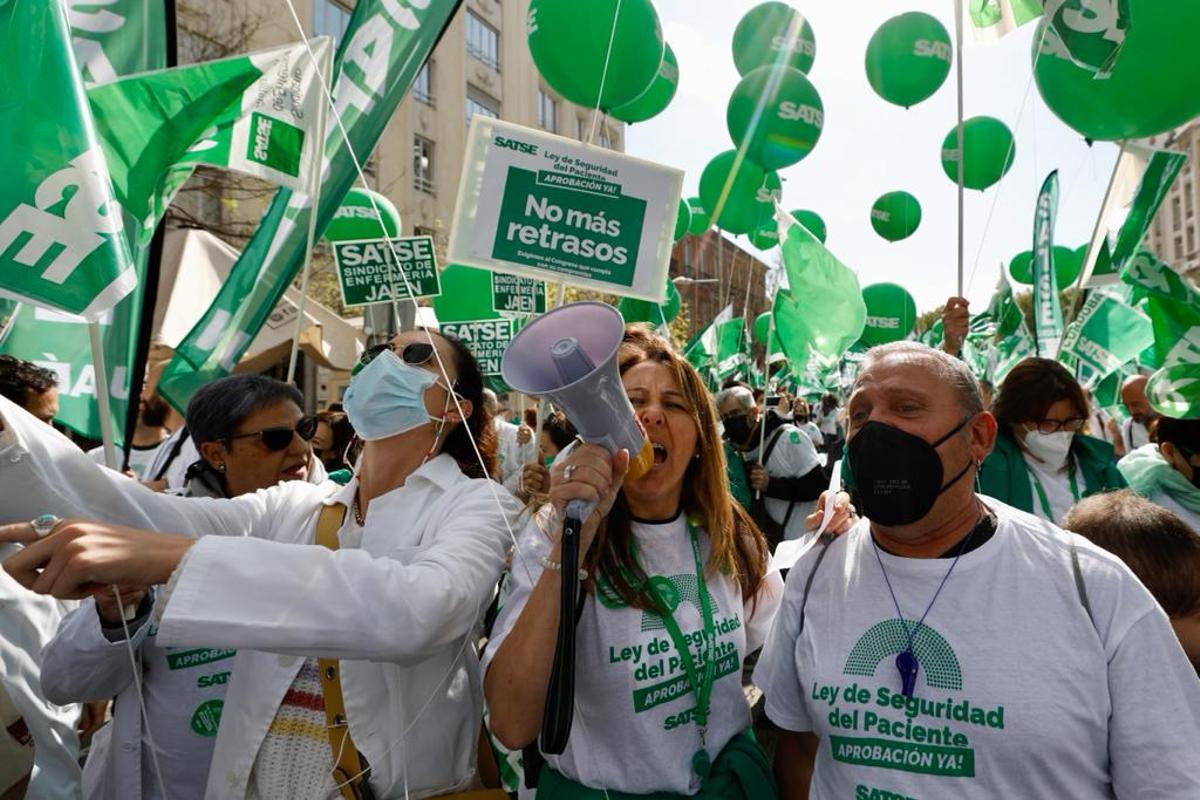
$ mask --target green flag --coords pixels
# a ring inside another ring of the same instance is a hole
[[[1036,348],[1032,339],[1024,326],[1020,326],[1015,333],[1000,340],[996,347],[997,353],[995,363],[992,369],[992,381],[994,385],[999,386],[1012,368],[1025,359],[1037,355]]]
[[[720,323],[716,329],[716,338],[717,348],[715,362],[715,375],[718,381],[723,380],[736,374],[746,366],[748,359],[744,351],[745,331],[745,325],[743,317],[737,317]]]
[[[1042,47],[1043,51],[1071,61],[1076,65],[1095,74],[1097,79],[1107,78],[1115,63],[1130,27],[1131,19],[1128,0],[1045,0],[1045,12],[1050,22],[1046,29]]]
[[[0,81],[0,151],[6,155],[5,179],[0,185],[0,294],[95,320],[133,289],[138,281],[124,232],[121,209],[113,194],[107,169],[71,49],[65,6],[61,0],[42,0],[38,2],[12,2],[0,7],[0,50],[6,62]]]
[[[964,3],[966,11],[966,19],[977,41],[991,41],[1001,38],[1019,27],[1037,18],[1043,13],[1041,0],[956,0]]]
[[[705,378],[711,381],[716,368],[717,356],[719,349],[719,331],[724,324],[732,320],[732,305],[728,305],[718,313],[711,323],[699,333],[685,351],[684,356]]]
[[[1152,375],[1146,386],[1146,396],[1152,407],[1165,416],[1180,419],[1200,419],[1200,368],[1193,364],[1176,364],[1159,370]]]
[[[1085,366],[1092,371],[1091,380],[1087,382],[1092,385],[1135,357],[1153,342],[1153,332],[1150,319],[1142,312],[1130,306],[1121,298],[1102,290],[1095,290],[1090,295],[1078,317],[1068,328],[1063,341],[1061,359],[1068,367],[1074,368],[1077,364]]]
[[[324,151],[323,179],[316,224],[317,235],[321,234],[357,177],[353,158],[343,139],[343,127],[359,164],[365,162],[456,8],[459,0],[428,0],[420,4],[402,4],[389,0],[359,0],[335,60],[334,94],[341,123],[328,125]],[[312,203],[308,196],[281,188],[213,303],[182,342],[159,382],[159,392],[177,408],[185,408],[193,392],[208,381],[229,374],[303,264]]]
[[[85,86],[105,83],[133,73],[161,69],[167,66],[165,0],[76,0],[69,3],[68,14],[72,37],[72,44]]]
[[[1013,295],[1011,287],[1002,268],[995,292],[989,303],[988,313],[996,327],[996,331],[1000,337],[1012,335],[1023,322],[1023,315]]]
[[[1053,231],[1058,199],[1058,186],[1057,169],[1047,176],[1039,193],[1035,213],[1033,241],[1033,260],[1032,264],[1034,281],[1033,296],[1034,330],[1037,354],[1051,358],[1056,355],[1062,332],[1062,316],[1056,281],[1053,251]]]
[[[1153,346],[1142,359],[1149,366],[1157,368],[1179,364],[1200,364],[1200,295],[1171,267],[1143,249],[1126,265],[1121,274],[1122,280],[1133,287],[1135,302],[1140,301],[1151,321],[1154,339]]]
[[[773,310],[775,328],[794,371],[802,372],[807,359],[807,351],[836,359],[861,337],[865,326],[867,311],[857,276],[837,259],[822,243],[788,214],[782,213],[778,217],[782,256],[790,290],[777,292]]]

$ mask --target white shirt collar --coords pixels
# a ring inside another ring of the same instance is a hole
[[[444,490],[448,488],[457,481],[465,477],[455,460],[450,455],[442,453],[420,465],[408,478],[403,485],[391,490],[412,486],[414,482],[427,481]],[[359,484],[359,479],[356,475],[334,493],[324,500],[324,505],[341,504],[350,507]]]

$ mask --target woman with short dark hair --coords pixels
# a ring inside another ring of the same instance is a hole
[[[1057,524],[1075,502],[1086,496],[1122,488],[1127,484],[1115,467],[1113,446],[1085,434],[1089,409],[1081,387],[1061,363],[1047,358],[1027,358],[1015,366],[1002,381],[991,410],[999,425],[994,450],[983,462],[979,475],[981,493]]]
[[[1200,419],[1183,420],[1164,416],[1157,419],[1153,426],[1151,443],[1136,449],[1124,457],[1117,465],[1133,490],[1177,515],[1194,529],[1200,531]]]

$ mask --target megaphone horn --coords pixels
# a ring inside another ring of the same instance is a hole
[[[624,334],[625,322],[619,311],[606,303],[587,301],[560,306],[525,326],[510,343],[502,358],[501,371],[504,382],[519,392],[547,397],[567,416],[585,442],[601,444],[614,453],[623,448],[629,451],[631,458],[627,479],[638,479],[653,466],[653,448],[640,429],[620,378],[617,357]]]

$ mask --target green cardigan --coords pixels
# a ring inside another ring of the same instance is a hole
[[[1034,513],[1034,499],[1028,468],[1016,440],[1010,430],[1003,426],[999,430],[993,451],[984,461],[979,476],[981,493],[1030,513]],[[1083,497],[1124,488],[1128,485],[1114,463],[1114,447],[1101,440],[1077,433],[1073,438],[1069,458],[1077,463],[1084,480]]]

